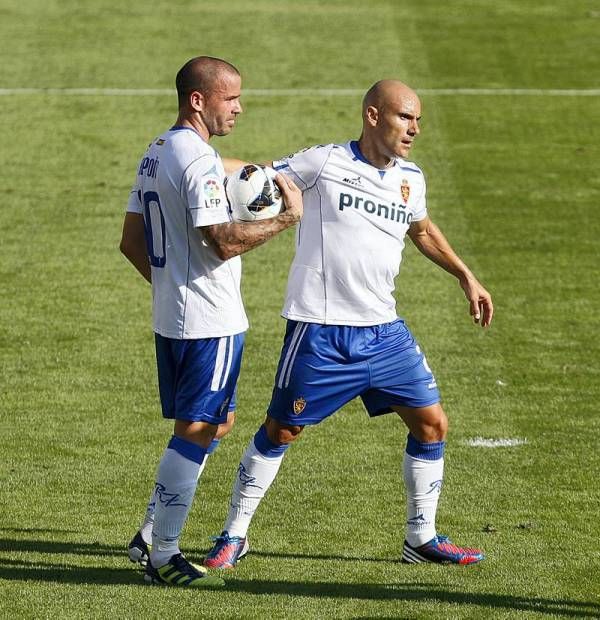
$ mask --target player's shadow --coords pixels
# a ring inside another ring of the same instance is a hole
[[[409,583],[371,584],[328,582],[301,582],[251,579],[247,580],[228,578],[225,592],[261,595],[270,594],[291,596],[337,599],[356,599],[403,602],[422,601],[465,605],[497,610],[527,611],[567,618],[600,618],[600,605],[590,602],[554,599],[520,597],[449,590],[432,583],[421,584]],[[70,584],[137,585],[142,583],[140,572],[129,568],[87,567],[0,559],[0,579],[11,580],[31,580]]]
[[[0,580],[15,581],[40,581],[56,583],[116,585],[138,585],[143,583],[141,572],[130,567],[118,568],[80,566],[64,563],[55,563],[34,561],[0,559]]]
[[[0,552],[25,552],[49,554],[61,554],[85,556],[116,556],[125,557],[125,544],[121,546],[108,545],[97,542],[86,543],[44,540],[0,538]],[[368,562],[378,562],[387,563],[393,559],[359,556],[324,554],[305,554],[286,552],[266,552],[253,549],[252,556],[274,559],[300,560]],[[21,530],[0,528],[0,533],[9,531],[13,532],[36,533],[78,533],[74,531],[31,529]],[[206,547],[197,547],[189,549],[189,553],[192,558],[202,558],[210,549]]]
[[[24,554],[50,554],[98,557],[103,556],[125,557],[125,548],[121,546],[108,545],[97,542],[86,543],[33,539],[19,539],[0,537],[0,552],[9,557],[0,558],[0,579],[31,581],[29,580],[81,584],[89,583],[112,584],[138,584],[142,582],[140,573],[129,566],[122,568],[92,567],[74,565],[66,562],[57,563],[22,559]],[[69,530],[57,530],[0,528],[0,535],[5,532],[30,534],[35,533],[55,534],[60,533],[77,533]]]
[[[262,595],[269,594],[291,595],[304,597],[396,601],[400,602],[421,601],[466,605],[496,610],[513,610],[546,614],[568,618],[600,618],[600,604],[594,602],[517,596],[459,591],[454,591],[435,583],[413,583],[409,582],[369,584],[333,582],[307,582],[252,579],[243,579],[227,576],[226,592]],[[19,540],[12,538],[0,538],[0,551],[4,552],[5,557],[0,559],[0,580],[13,581],[39,581],[76,584],[127,585],[142,585],[141,573],[130,565],[126,558],[124,547],[101,544],[97,542],[85,543],[39,540]],[[23,559],[23,553],[85,556],[119,556],[123,558],[123,567],[81,566],[66,561],[54,562]],[[307,555],[253,551],[253,555],[291,559],[299,559],[391,562],[381,558],[355,558],[344,556]]]
[[[124,547],[117,547],[96,542],[85,543],[43,540],[0,538],[0,552],[24,552],[52,554],[64,554],[98,556],[124,556]],[[52,530],[53,535],[61,530]],[[40,531],[51,532],[48,530],[38,530]],[[0,531],[8,531],[5,529],[1,529]]]
[[[227,591],[256,594],[275,594],[325,598],[345,598],[399,601],[423,601],[476,606],[499,610],[511,610],[549,614],[559,617],[600,618],[600,604],[594,602],[559,599],[536,598],[458,591],[440,588],[439,584],[425,583],[421,584],[415,583],[367,584],[328,582],[298,582],[267,580],[243,580],[229,578],[227,582]]]

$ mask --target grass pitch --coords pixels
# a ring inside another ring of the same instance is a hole
[[[305,435],[288,453],[278,479],[256,515],[250,534],[253,553],[229,577],[226,591],[201,593],[145,587],[123,551],[142,515],[155,467],[171,429],[159,416],[150,319],[149,290],[117,251],[124,208],[138,160],[147,142],[175,119],[175,96],[73,96],[38,93],[0,96],[2,195],[0,218],[2,232],[0,362],[0,616],[8,618],[200,618],[600,618],[598,450],[599,345],[597,240],[600,235],[598,174],[600,102],[597,96],[423,95],[423,127],[412,157],[427,173],[430,214],[494,296],[498,313],[488,333],[471,326],[462,293],[450,277],[407,248],[397,289],[398,308],[420,341],[437,376],[451,424],[438,526],[460,543],[483,546],[489,557],[475,568],[399,565],[404,507],[401,461],[406,431],[391,415],[370,422],[356,402]],[[319,88],[364,89],[381,77],[398,77],[417,88],[598,89],[598,11],[592,1],[358,2],[178,2],[137,3],[6,0],[0,9],[0,88],[171,88],[176,71],[187,58],[202,53],[226,57],[241,69],[246,88]],[[244,257],[244,290],[251,323],[240,386],[238,423],[208,464],[181,544],[189,556],[200,558],[222,525],[238,458],[264,416],[283,331],[280,309],[294,238],[289,232]],[[360,96],[245,96],[245,112],[232,136],[213,142],[222,154],[263,161],[308,145],[356,138],[360,128]],[[468,445],[475,437],[524,439],[522,446],[489,449]]]

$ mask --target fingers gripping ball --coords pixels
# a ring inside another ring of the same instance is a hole
[[[266,219],[276,216],[282,209],[283,204],[280,190],[274,180],[277,173],[272,168],[254,164],[248,164],[233,173],[228,177],[226,185],[226,192],[233,219],[237,221],[253,221]]]

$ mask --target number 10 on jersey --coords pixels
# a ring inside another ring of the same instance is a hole
[[[158,193],[153,191],[148,191],[143,194],[144,220],[145,234],[148,254],[152,267],[163,268],[166,262],[165,222],[160,203]]]

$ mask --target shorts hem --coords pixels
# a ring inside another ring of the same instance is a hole
[[[438,398],[421,401],[416,404],[414,400],[410,404],[401,402],[395,402],[385,407],[378,409],[374,411],[366,410],[369,417],[376,417],[387,414],[391,413],[395,413],[391,407],[394,406],[400,406],[410,408],[421,408],[433,405],[442,401],[439,397]]]
[[[163,413],[163,418],[173,420],[178,420],[192,422],[206,422],[210,424],[218,425],[227,422],[227,414],[218,416],[205,413],[206,412],[193,412],[189,414],[171,414],[167,415]],[[227,412],[232,411],[228,409]]]

